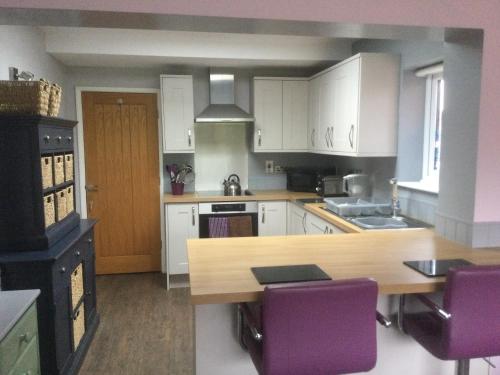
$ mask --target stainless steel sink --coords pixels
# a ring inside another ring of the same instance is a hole
[[[397,218],[377,216],[370,216],[366,217],[361,217],[353,218],[352,222],[362,228],[369,229],[396,229],[407,228],[408,224],[401,218]]]

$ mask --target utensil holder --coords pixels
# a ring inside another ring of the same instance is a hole
[[[171,185],[172,194],[175,195],[183,195],[184,191],[184,183],[180,183],[172,182]]]

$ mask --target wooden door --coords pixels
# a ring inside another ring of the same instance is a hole
[[[102,274],[157,271],[161,269],[161,242],[160,225],[158,131],[157,98],[155,94],[109,93],[83,92],[82,96],[86,173],[87,209],[89,217],[98,220],[95,233],[96,259],[96,274]]]

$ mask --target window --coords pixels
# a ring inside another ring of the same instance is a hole
[[[424,140],[423,167],[422,180],[436,180],[437,183],[439,176],[441,145],[442,118],[444,102],[444,82],[442,72],[427,75],[426,103]]]

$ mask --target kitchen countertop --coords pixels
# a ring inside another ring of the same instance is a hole
[[[314,193],[300,192],[293,192],[285,190],[250,190],[254,195],[229,196],[217,195],[212,196],[194,192],[195,193],[186,193],[182,195],[173,195],[169,193],[164,194],[164,203],[172,204],[173,203],[189,203],[212,202],[228,202],[261,201],[280,201],[278,200],[294,201],[298,199],[313,198],[318,198],[318,195]]]
[[[41,292],[38,290],[20,290],[18,291],[0,291],[0,341],[2,341],[16,323],[28,309],[36,299]]]
[[[187,240],[191,294],[192,304],[214,304],[233,303],[259,300],[264,287],[258,283],[251,272],[250,267],[263,266],[303,264],[316,264],[334,279],[342,279],[362,277],[372,277],[378,282],[380,294],[399,294],[435,292],[443,287],[445,277],[429,278],[401,264],[407,260],[417,260],[463,258],[477,264],[500,264],[500,249],[474,250],[443,238],[428,229],[367,231],[342,235],[325,235],[257,237],[210,239],[197,239]]]

